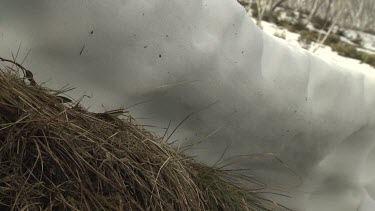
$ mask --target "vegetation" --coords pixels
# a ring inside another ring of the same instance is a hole
[[[319,38],[323,36],[323,35],[315,31],[303,30],[304,31],[299,31],[300,36],[298,40],[307,43],[316,42],[320,39]],[[334,34],[330,34],[327,38],[324,43],[325,44],[329,46],[339,43],[341,43],[340,37]]]
[[[363,31],[374,31],[375,27],[375,17],[374,13],[375,7],[375,1],[371,0],[310,0],[306,1],[298,0],[289,0],[285,2],[284,6],[288,6],[298,11],[308,11],[308,16],[307,20],[312,21],[320,25],[314,25],[317,29],[322,29],[326,27],[329,27],[334,20],[338,18],[337,24],[343,27]],[[263,0],[266,1],[274,1],[272,0]]]
[[[332,22],[328,20],[324,20],[324,19],[318,16],[316,16],[311,19],[311,22],[316,29],[320,29],[326,31],[328,31],[330,26],[332,25]]]
[[[360,55],[359,55],[357,50],[356,49],[356,48],[351,45],[341,42],[339,43],[337,43],[330,46],[334,51],[338,52],[339,55],[347,57],[356,59],[360,59]]]
[[[11,62],[13,67],[5,66],[0,72],[0,210],[7,210],[204,210],[269,210],[275,205],[254,191],[242,189],[228,182],[231,177],[246,183],[245,177],[236,177],[230,172],[203,165],[184,155],[169,145],[164,137],[158,137],[147,131],[132,118],[126,111],[118,110],[101,113],[92,113],[63,95],[66,90],[51,90],[36,84],[30,71],[10,60],[0,58],[4,62]],[[19,75],[16,67],[24,72],[24,77]]]
[[[329,46],[340,55],[342,56],[351,58],[359,60],[364,63],[366,63],[374,67],[375,67],[375,54],[372,54],[360,51],[357,50],[356,46],[341,41],[339,36],[334,34],[330,34],[324,43],[325,45]],[[309,45],[310,46],[312,42],[316,42],[318,40],[319,34],[318,32],[308,31],[309,30],[305,30],[300,32],[299,42],[304,46],[308,47]]]
[[[339,55],[355,59],[359,60],[372,66],[375,67],[375,54],[372,54],[364,52],[358,51],[356,48],[349,44],[342,42],[337,43],[332,45],[330,45],[333,50],[337,52],[338,52]]]
[[[240,0],[241,4],[244,5],[251,10],[253,17],[258,19],[258,11],[262,11],[258,7],[260,6],[265,8],[263,12],[262,19],[265,21],[271,22],[292,32],[300,34],[299,41],[304,48],[309,49],[312,43],[313,42],[323,44],[329,46],[340,55],[351,58],[356,59],[375,67],[375,54],[371,54],[366,52],[359,51],[356,49],[362,45],[362,38],[359,36],[348,39],[355,45],[352,45],[341,40],[340,36],[345,36],[344,31],[337,26],[336,21],[345,14],[342,13],[349,4],[344,4],[342,0],[336,5],[333,1],[329,1],[329,5],[324,5],[328,2],[323,2],[323,6],[319,4],[320,0],[316,0],[309,2],[309,5],[300,5],[300,7],[289,4],[293,0],[287,1],[279,1],[284,4],[281,10],[272,9],[273,13],[269,8],[277,2],[270,0],[259,0],[254,3],[250,4],[248,0]],[[287,17],[291,17],[295,21],[280,19],[280,11],[287,12]],[[362,8],[354,8],[351,12],[351,18],[357,15],[358,17],[362,15],[357,13],[364,9]],[[314,28],[325,32],[324,34],[317,31],[308,30],[307,25],[308,21],[314,26]],[[367,0],[358,0],[362,7],[368,3]],[[330,33],[335,25],[337,27],[334,33]],[[278,4],[275,6],[280,6],[283,4]],[[278,37],[282,37],[277,33],[276,33]],[[325,11],[321,9],[325,7]],[[297,9],[298,12],[293,12]],[[375,4],[370,4],[374,6]]]
[[[360,60],[374,67],[375,67],[375,54],[370,54],[365,52],[357,51],[360,56],[361,59]]]

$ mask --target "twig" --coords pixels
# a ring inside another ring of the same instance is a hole
[[[24,74],[24,78],[28,79],[31,85],[35,86],[36,84],[35,80],[33,78],[33,73],[29,70],[24,67],[20,64],[15,61],[7,59],[0,57],[0,61],[5,62],[7,62],[15,65],[22,70],[23,74]]]
[[[21,63],[22,66],[23,64],[29,55],[31,51],[31,50],[30,48],[28,52]]]

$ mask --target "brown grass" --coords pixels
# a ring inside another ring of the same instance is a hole
[[[254,192],[242,189],[224,180],[232,176],[228,172],[205,166],[180,153],[160,138],[142,128],[127,112],[121,110],[102,113],[90,113],[77,103],[67,101],[61,95],[64,91],[56,91],[37,85],[26,69],[15,65],[15,68],[5,67],[0,72],[0,210],[182,210],[267,210],[265,204],[270,202]],[[22,78],[15,69],[21,69],[26,77]]]

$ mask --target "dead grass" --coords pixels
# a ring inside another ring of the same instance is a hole
[[[223,179],[233,177],[228,172],[205,166],[180,153],[160,138],[142,128],[126,111],[119,110],[102,113],[92,113],[87,111],[76,102],[69,102],[62,94],[65,90],[56,91],[37,85],[30,74],[23,78],[16,69],[21,70],[25,74],[28,70],[15,64],[13,68],[6,66],[0,72],[0,210],[181,210],[268,210],[274,203],[263,198],[254,192],[240,188]]]

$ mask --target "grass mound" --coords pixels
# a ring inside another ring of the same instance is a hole
[[[15,68],[5,67],[0,72],[0,210],[7,210],[202,210],[268,210],[263,205],[270,202],[253,192],[241,189],[225,180],[230,173],[205,166],[180,153],[160,138],[145,130],[127,113],[121,110],[102,113],[90,113],[77,103],[70,102],[67,98],[60,96],[63,91],[51,90],[36,84],[30,71],[15,63]],[[23,77],[14,69],[21,70],[26,75]]]

